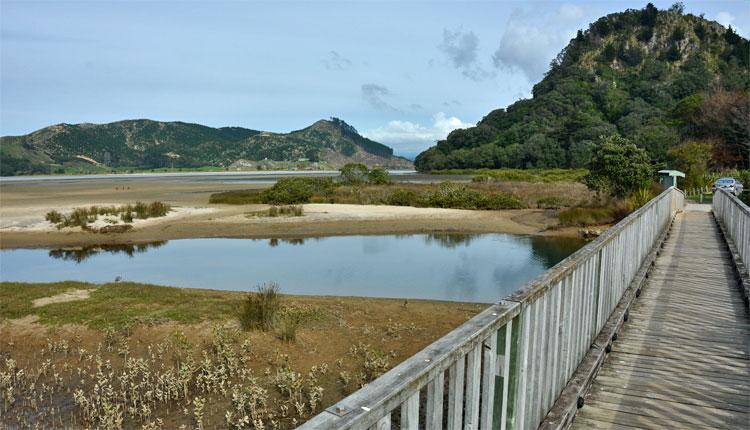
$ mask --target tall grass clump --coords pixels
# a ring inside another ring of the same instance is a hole
[[[258,330],[269,331],[274,327],[278,313],[281,307],[279,291],[279,284],[272,282],[259,285],[256,292],[248,293],[240,314],[240,321],[241,325],[244,330]]]
[[[128,223],[133,221],[134,216],[139,219],[144,219],[164,216],[173,209],[169,205],[159,201],[155,201],[150,203],[138,202],[133,205],[129,204],[120,206],[95,206],[76,208],[68,215],[64,215],[55,210],[51,211],[46,214],[45,219],[51,223],[55,224],[58,229],[66,227],[80,227],[84,229],[88,229],[88,224],[96,222],[98,216],[108,216],[119,217],[121,221]]]
[[[578,206],[564,209],[560,212],[558,218],[562,226],[576,226],[580,227],[593,226],[616,223],[628,215],[632,210],[631,203],[625,199],[612,199],[601,205]]]
[[[57,224],[63,221],[63,215],[59,212],[55,210],[51,210],[53,211],[48,212],[45,217],[45,220],[53,224]]]

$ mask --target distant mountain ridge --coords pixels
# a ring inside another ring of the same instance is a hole
[[[452,131],[446,138],[416,157],[415,164],[418,170],[427,171],[445,169],[510,167],[520,168],[585,167],[602,136],[620,134],[646,150],[656,166],[669,162],[669,149],[689,139],[702,139],[713,142],[714,166],[750,168],[750,138],[748,134],[748,90],[750,86],[750,43],[731,29],[699,16],[685,14],[679,2],[667,10],[659,10],[650,3],[641,10],[630,9],[600,18],[578,33],[552,62],[544,78],[533,87],[533,97],[490,112],[474,127]],[[700,120],[713,116],[719,121]]]
[[[361,162],[371,166],[378,165],[389,168],[413,168],[411,161],[393,155],[392,148],[361,136],[354,127],[337,118],[319,121],[308,127],[288,133],[274,133],[237,127],[224,127],[216,128],[186,122],[162,122],[145,119],[127,120],[103,124],[59,124],[50,126],[22,136],[8,136],[0,138],[0,172],[1,176],[41,173],[60,173],[71,167],[82,166],[88,169],[126,168],[141,169],[170,167],[179,168],[217,167],[222,168],[251,168],[279,165],[306,168],[337,168],[348,162]]]

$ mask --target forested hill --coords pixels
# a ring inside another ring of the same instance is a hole
[[[215,167],[220,168],[256,168],[264,163],[270,166],[298,166],[310,168],[336,168],[351,161],[388,167],[412,167],[410,161],[394,156],[391,148],[360,136],[352,126],[337,118],[321,120],[306,128],[288,133],[271,133],[237,127],[216,128],[181,122],[161,122],[144,119],[122,121],[105,124],[62,124],[49,126],[27,135],[0,137],[0,172],[3,176],[34,173],[97,172],[115,168],[148,169],[168,167],[179,168]]]
[[[602,17],[576,36],[557,56],[543,80],[533,87],[533,98],[518,101],[506,108],[492,111],[474,127],[452,132],[447,138],[418,156],[415,163],[418,170],[489,167],[580,167],[586,165],[593,149],[603,136],[619,134],[646,149],[655,164],[664,166],[669,160],[669,149],[689,140],[701,140],[710,144],[713,150],[712,164],[716,167],[748,167],[750,163],[748,89],[750,85],[750,43],[732,30],[698,16],[684,14],[679,3],[668,10],[659,10],[650,4],[640,10],[631,10]]]

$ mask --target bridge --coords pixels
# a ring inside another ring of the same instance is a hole
[[[748,308],[750,245],[750,208],[725,190],[715,193],[712,205],[685,205],[683,192],[670,188],[517,292],[495,304],[369,384],[307,421],[300,429],[503,429],[661,429],[746,428],[750,419],[750,328]]]

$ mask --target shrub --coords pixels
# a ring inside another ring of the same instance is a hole
[[[590,173],[586,178],[586,184],[593,189],[605,193],[610,193],[618,197],[622,197],[636,190],[647,187],[651,181],[653,170],[646,152],[628,140],[617,135],[613,135],[604,139],[602,143],[593,153],[590,165]]]
[[[471,189],[464,185],[447,182],[442,184],[433,192],[429,193],[426,197],[427,206],[445,208],[468,209],[511,209],[524,207],[521,201],[509,194],[500,192],[492,193],[481,192],[476,190]]]
[[[133,216],[132,212],[126,211],[128,212],[123,212],[120,216],[121,220],[126,223],[130,223],[133,222]]]
[[[544,197],[537,200],[537,207],[541,209],[558,209],[565,206],[564,202],[562,198],[553,196]]]
[[[364,183],[368,181],[369,172],[367,166],[361,163],[349,163],[340,168],[340,179],[342,183],[349,185],[354,185]]]
[[[649,202],[654,196],[652,190],[648,188],[642,188],[630,194],[628,200],[633,210],[637,209],[643,206]]]
[[[379,185],[386,184],[390,182],[389,172],[385,169],[380,167],[375,167],[367,173],[367,178],[368,182],[372,184]]]
[[[287,342],[294,342],[296,339],[296,332],[302,321],[301,314],[292,312],[288,312],[283,315],[280,319],[279,326],[279,336],[282,341]]]
[[[57,224],[63,221],[63,215],[57,211],[56,210],[52,210],[46,214],[45,219],[46,220],[51,223],[56,224]]]
[[[155,201],[150,203],[148,207],[148,211],[147,212],[149,217],[160,217],[164,216],[171,210],[170,206],[159,201]]]
[[[614,199],[601,206],[578,206],[562,210],[558,216],[561,226],[578,226],[582,227],[616,223],[631,212],[631,206],[627,200]]]
[[[390,193],[385,199],[385,203],[389,205],[398,206],[416,206],[418,201],[420,197],[418,193],[409,189],[397,188]]]
[[[243,329],[257,329],[265,331],[271,330],[275,323],[277,314],[280,308],[279,287],[277,283],[270,283],[259,285],[256,292],[248,294],[240,314],[240,322]]]
[[[283,178],[278,181],[270,188],[261,193],[260,200],[264,203],[278,205],[282,205],[307,203],[313,195],[330,195],[335,187],[333,179],[329,177],[321,178],[303,178],[295,177],[293,178]]]

